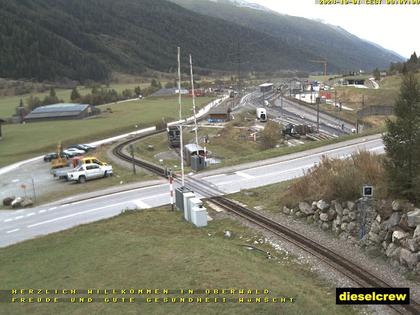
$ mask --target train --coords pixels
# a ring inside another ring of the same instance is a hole
[[[180,130],[178,126],[168,126],[167,129],[167,133],[169,146],[174,147],[180,147]]]

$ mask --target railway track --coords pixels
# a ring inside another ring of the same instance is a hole
[[[185,180],[185,186],[198,193],[202,196],[223,209],[236,215],[258,226],[267,230],[307,252],[311,254],[350,279],[355,283],[361,287],[377,287],[390,288],[391,286],[370,272],[355,263],[323,246],[277,222],[259,213],[242,206],[231,200],[223,196],[225,194],[217,188],[201,181],[197,181],[187,177]],[[132,158],[128,155],[124,153],[124,147],[132,143],[153,135],[164,132],[166,130],[159,130],[131,139],[120,144],[114,148],[113,153],[122,160],[132,163]],[[409,305],[386,305],[399,314],[420,314],[420,305],[412,299]],[[155,174],[166,178],[167,174],[166,169],[148,162],[134,158],[134,163],[138,166],[143,168]],[[175,180],[180,184],[180,179],[175,176]]]

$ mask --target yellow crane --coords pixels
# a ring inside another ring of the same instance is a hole
[[[327,76],[327,60],[310,60],[310,62],[318,63],[322,63],[324,66],[324,75]]]

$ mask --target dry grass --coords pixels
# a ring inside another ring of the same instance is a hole
[[[342,200],[352,200],[360,197],[363,184],[368,184],[373,185],[375,190],[375,196],[380,198],[386,196],[385,172],[383,166],[383,157],[375,155],[365,151],[354,154],[349,158],[344,160],[323,157],[321,162],[309,170],[305,175],[290,186],[286,195],[286,199],[289,204],[296,203],[296,200],[303,200],[310,201],[322,199],[331,200],[335,199]]]

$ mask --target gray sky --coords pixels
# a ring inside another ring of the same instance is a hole
[[[262,5],[272,10],[285,14],[320,20],[330,24],[339,25],[351,33],[361,38],[374,42],[386,48],[394,51],[407,58],[415,51],[419,56],[420,50],[420,37],[418,36],[420,29],[420,4],[416,5],[364,5],[366,4],[356,5],[351,4],[345,5],[321,5],[315,4],[315,0],[248,0],[248,2],[257,3]],[[384,4],[386,0],[381,0]]]

